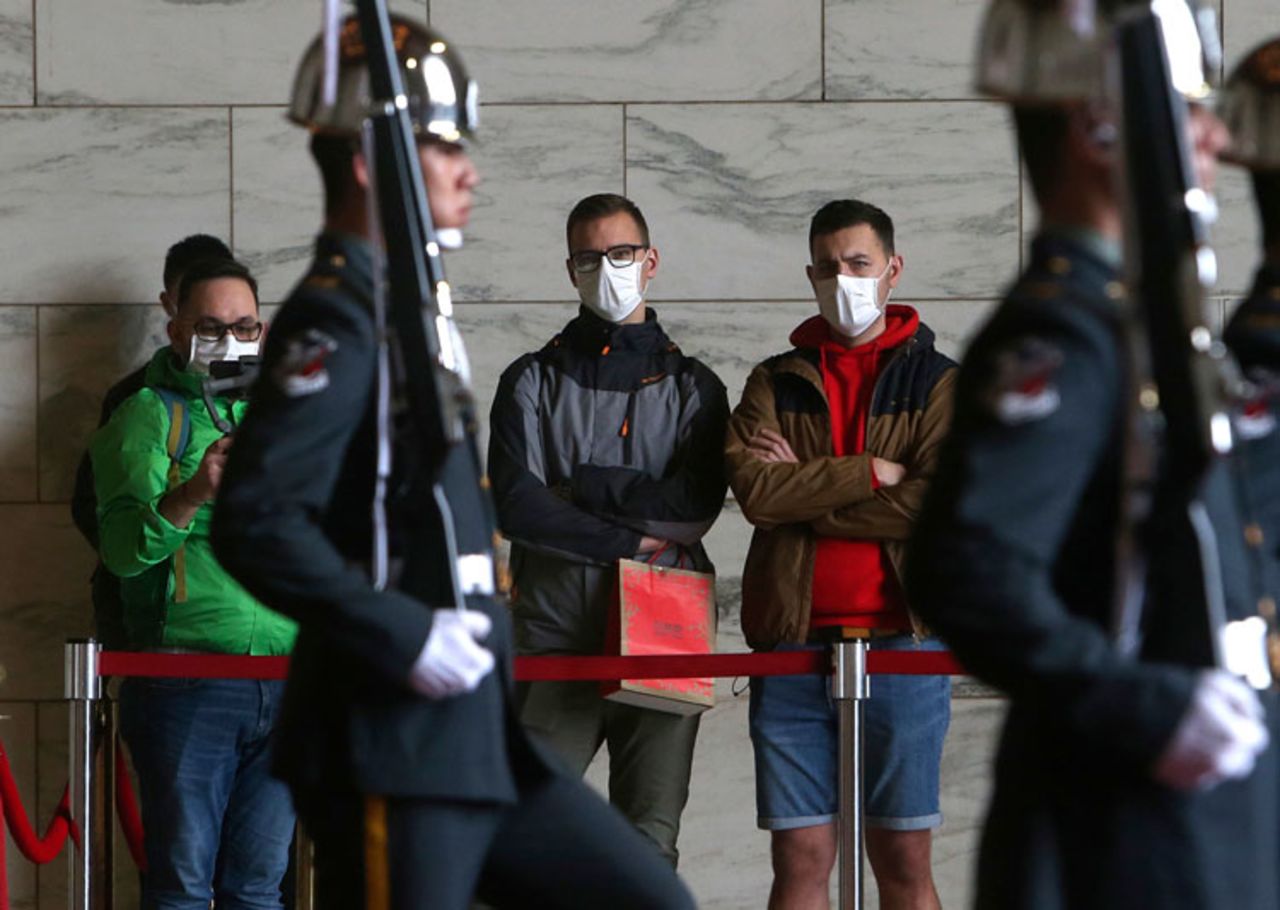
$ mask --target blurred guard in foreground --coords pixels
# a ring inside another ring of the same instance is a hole
[[[1258,211],[1264,254],[1249,296],[1237,307],[1224,332],[1224,339],[1249,381],[1252,394],[1236,418],[1236,432],[1241,444],[1251,508],[1258,525],[1255,538],[1273,572],[1280,563],[1280,431],[1276,430],[1280,412],[1280,36],[1257,46],[1235,70],[1222,92],[1221,111],[1232,135],[1231,144],[1221,158],[1249,170]]]
[[[230,461],[215,524],[217,551],[232,572],[269,605],[299,620],[300,630],[277,741],[276,771],[290,783],[300,815],[316,843],[318,906],[335,910],[364,906],[464,910],[477,892],[497,907],[686,908],[693,902],[672,871],[640,835],[583,784],[554,772],[528,742],[511,708],[511,633],[506,608],[491,596],[467,596],[465,611],[442,599],[451,548],[442,538],[429,463],[441,453],[427,451],[398,394],[393,398],[373,303],[383,247],[370,223],[375,175],[357,139],[369,106],[368,57],[357,20],[349,18],[340,29],[335,105],[322,103],[322,40],[308,50],[296,79],[290,117],[312,131],[311,149],[325,183],[326,215],[312,267],[279,314],[265,352],[262,378]],[[466,225],[477,175],[462,143],[475,121],[475,91],[454,50],[441,36],[398,16],[390,28],[431,212],[440,242]],[[389,345],[400,377],[429,364],[396,361],[413,343],[393,332]],[[377,181],[397,179],[379,170]]]
[[[1217,529],[1218,559],[1197,550],[1184,501],[1168,498],[1167,470],[1182,456],[1170,443],[1161,453],[1153,503],[1141,537],[1144,560],[1116,558],[1125,525],[1131,383],[1139,368],[1128,355],[1128,292],[1121,282],[1121,242],[1128,226],[1122,193],[1117,108],[1099,90],[1115,16],[1160,14],[1196,29],[1183,0],[1146,4],[1095,4],[999,0],[989,10],[979,56],[980,88],[1011,101],[1019,144],[1042,216],[1027,270],[971,346],[958,379],[955,422],[922,515],[906,575],[912,601],[971,671],[1008,691],[1012,701],[997,761],[997,779],[983,840],[975,905],[982,908],[1266,908],[1275,906],[1274,769],[1270,753],[1249,777],[1268,741],[1260,699],[1240,677],[1214,667],[1216,648],[1206,593],[1216,573],[1235,583],[1244,543],[1241,524]],[[1185,119],[1187,158],[1207,191],[1226,132],[1206,109],[1194,107]],[[1139,647],[1128,650],[1112,635],[1121,569],[1138,570],[1144,596]],[[1237,589],[1225,598],[1230,618],[1243,618],[1253,606]],[[1172,426],[1172,390],[1161,386],[1158,404]],[[1199,55],[1199,48],[1176,42],[1173,56]],[[1232,514],[1228,502],[1204,504],[1207,512]],[[1148,260],[1143,287],[1162,264]],[[1169,299],[1169,326],[1181,314]],[[1162,75],[1163,101],[1175,99]],[[1141,399],[1154,411],[1154,388]]]

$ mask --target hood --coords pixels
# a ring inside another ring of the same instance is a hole
[[[888,350],[903,344],[915,337],[921,343],[931,346],[933,339],[932,332],[920,323],[918,314],[911,306],[890,303],[886,308],[886,330],[869,342],[850,348],[835,339],[829,325],[821,315],[812,316],[799,325],[791,334],[789,341],[798,348],[818,349],[831,354],[860,354],[872,351]]]

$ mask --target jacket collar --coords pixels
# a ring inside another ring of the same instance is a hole
[[[581,306],[578,315],[570,321],[553,341],[551,345],[562,345],[576,352],[593,354],[625,352],[647,354],[677,352],[678,348],[669,338],[659,324],[656,313],[652,307],[646,307],[645,321],[641,323],[626,325],[614,324],[597,316]]]
[[[189,398],[199,398],[202,394],[202,375],[187,372],[170,346],[165,346],[157,351],[148,364],[145,373],[145,382],[147,386],[160,387],[177,391]]]

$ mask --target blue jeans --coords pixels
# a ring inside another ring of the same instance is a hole
[[[827,675],[752,678],[749,723],[755,757],[758,823],[762,829],[781,830],[829,824],[837,819],[838,721]],[[865,704],[865,820],[868,827],[902,831],[934,829],[942,823],[939,775],[943,743],[950,719],[950,678],[943,676],[875,675],[870,682],[870,697]],[[873,639],[872,650],[933,651],[944,649],[936,640],[915,641],[910,635]],[[824,647],[781,645],[778,650]]]
[[[120,723],[138,775],[148,868],[143,880],[143,910],[208,910],[211,897],[219,910],[277,910],[282,906],[280,888],[294,826],[294,813],[287,786],[269,775],[269,742],[284,686],[281,681],[136,678],[125,681],[120,694]]]

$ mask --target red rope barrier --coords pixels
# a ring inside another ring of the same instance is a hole
[[[527,656],[515,658],[516,677],[518,681],[647,679],[705,677],[737,677],[819,674],[829,673],[829,657],[823,649],[798,651],[680,655],[604,656]],[[99,658],[99,673],[103,676],[173,677],[250,679],[285,679],[288,671],[288,658],[209,654],[165,654],[103,651]],[[923,651],[872,651],[868,652],[867,667],[870,674],[947,675],[965,672],[948,652]]]
[[[61,851],[68,837],[79,845],[79,830],[71,819],[69,785],[66,789],[42,837],[36,835],[21,801],[4,746],[0,742],[0,811],[19,850],[26,859],[40,866],[52,861]],[[0,910],[9,910],[9,896],[6,870],[5,839],[0,832]]]
[[[115,803],[123,834],[130,854],[137,868],[145,874],[148,867],[145,853],[142,822],[121,742],[117,739],[115,753],[115,766],[116,786]]]

